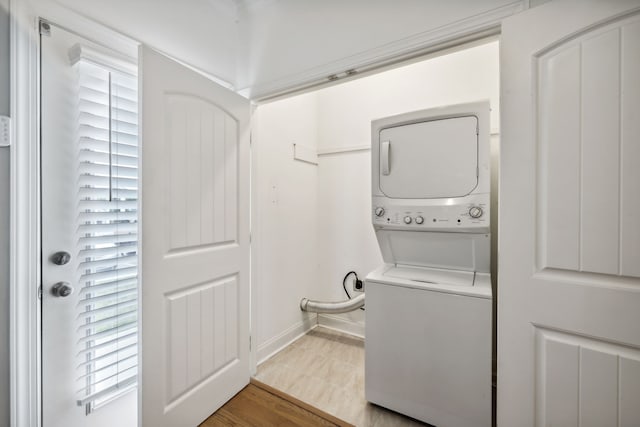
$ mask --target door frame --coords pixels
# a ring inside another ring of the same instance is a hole
[[[14,427],[21,426],[35,427],[41,424],[40,415],[40,302],[38,294],[40,255],[39,220],[39,98],[38,94],[39,80],[39,50],[36,27],[25,1],[9,0],[10,22],[10,114],[13,120],[10,151],[10,372],[10,425]]]

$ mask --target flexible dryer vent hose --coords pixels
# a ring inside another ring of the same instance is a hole
[[[336,314],[349,312],[363,307],[365,302],[365,295],[364,293],[352,299],[338,302],[323,302],[310,300],[306,298],[303,298],[300,303],[300,307],[302,311],[321,313],[331,313]]]

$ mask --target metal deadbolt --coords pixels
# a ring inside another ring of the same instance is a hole
[[[57,297],[66,297],[70,295],[73,291],[74,290],[72,286],[71,286],[69,282],[59,282],[54,285],[51,289],[52,294]]]
[[[60,251],[55,253],[50,258],[52,263],[59,266],[67,264],[70,260],[71,256],[68,252],[64,251]]]

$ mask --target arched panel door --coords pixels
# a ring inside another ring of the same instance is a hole
[[[640,1],[553,1],[503,21],[501,49],[502,132],[501,139],[499,276],[498,281],[498,355],[497,420],[499,426],[574,426],[640,426],[640,223],[637,218],[640,207]]]
[[[142,263],[142,342],[141,413],[143,426],[196,426],[249,383],[249,101],[146,47],[141,47],[142,141],[141,147],[142,195]]]

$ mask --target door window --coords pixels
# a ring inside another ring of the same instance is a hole
[[[91,410],[136,386],[138,369],[137,343],[138,339],[137,311],[138,299],[138,114],[137,76],[81,59],[75,65],[78,77],[78,163],[77,244],[79,303],[77,307],[79,321],[78,376],[82,387],[77,403]]]

